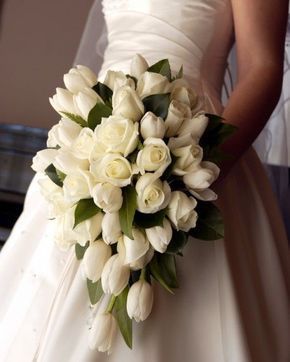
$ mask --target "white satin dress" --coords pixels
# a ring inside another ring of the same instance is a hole
[[[47,217],[47,207],[39,192],[36,179],[32,182],[27,195],[24,210],[0,255],[0,362],[7,362],[178,362],[287,362],[287,344],[286,237],[280,214],[264,171],[254,152],[251,148],[235,166],[221,187],[219,203],[224,213],[226,228],[225,240],[205,242],[192,239],[177,262],[180,287],[172,296],[155,284],[155,299],[152,314],[144,323],[134,324],[133,350],[128,349],[119,334],[112,355],[89,350],[87,340],[92,315],[87,294],[86,285],[81,272],[81,262],[76,260],[73,249],[67,252],[60,251],[54,243],[53,236],[54,231]],[[137,52],[143,54],[150,64],[160,59],[168,58],[175,72],[183,63],[185,76],[194,85],[202,85],[207,93],[209,101],[220,109],[215,90],[218,82],[222,79],[232,26],[230,4],[225,0],[103,0],[103,10],[108,31],[108,43],[99,77],[103,79],[106,69],[118,69],[128,72],[131,58]]]

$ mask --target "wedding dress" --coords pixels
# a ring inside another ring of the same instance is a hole
[[[205,242],[191,239],[177,263],[180,287],[173,296],[154,283],[155,297],[153,310],[149,319],[133,327],[134,340],[132,352],[119,335],[112,354],[108,356],[88,349],[88,337],[92,313],[87,294],[86,284],[81,271],[81,262],[76,260],[73,249],[67,252],[60,251],[54,243],[53,236],[54,231],[47,216],[46,202],[41,198],[35,177],[28,191],[23,212],[0,255],[0,362],[27,362],[31,361],[52,362],[141,362],[145,361],[158,362],[287,362],[286,236],[278,209],[262,166],[254,152],[251,148],[235,166],[219,190],[219,204],[223,211],[226,225],[226,239],[213,242]],[[103,7],[108,33],[108,42],[99,76],[101,80],[109,68],[128,72],[130,61],[135,53],[141,53],[150,64],[167,57],[174,72],[183,64],[185,76],[191,84],[202,88],[207,96],[209,111],[221,110],[218,100],[217,85],[222,78],[232,30],[231,9],[228,0],[103,0]]]

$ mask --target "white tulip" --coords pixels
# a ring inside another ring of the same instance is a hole
[[[188,232],[192,227],[193,229],[196,225],[198,215],[195,210],[194,210],[197,204],[197,202],[193,197],[189,197],[181,191],[173,191],[171,195],[171,199],[168,207],[167,214],[169,218],[174,225],[176,230],[180,230]]]
[[[106,244],[100,239],[90,244],[90,246],[86,250],[82,262],[83,270],[86,277],[93,282],[98,281],[101,277],[102,271],[106,262],[111,256],[112,252],[111,247]]]
[[[126,77],[125,73],[121,71],[118,71],[108,70],[106,74],[106,76],[103,82],[106,86],[107,86],[114,92],[119,88],[124,86],[128,86],[133,89],[135,89],[135,84],[133,79]]]
[[[149,249],[149,242],[145,235],[141,230],[134,228],[132,229],[133,239],[130,239],[129,237],[125,235],[123,236],[123,240],[125,248],[125,263],[128,264],[132,263],[144,256]]]
[[[182,176],[191,172],[195,170],[202,160],[203,156],[203,150],[200,146],[196,144],[192,144],[192,145],[179,148],[176,149],[172,151],[173,155],[177,157],[177,158],[172,171],[172,174],[180,176]]]
[[[108,182],[115,186],[122,187],[126,186],[126,185],[130,184],[132,175],[133,174],[133,170],[129,161],[125,158],[119,154],[111,153],[107,153],[102,156],[98,159],[91,161],[91,168],[90,166],[91,171],[95,176],[98,182]]]
[[[198,102],[198,96],[196,92],[191,88],[183,86],[175,86],[171,93],[170,98],[176,100],[180,102],[188,105],[192,110],[193,107],[193,110],[196,106]]]
[[[143,256],[138,259],[134,261],[129,264],[131,270],[140,270],[144,268],[152,259],[154,255],[154,249],[149,244],[149,248],[148,250]]]
[[[71,232],[72,236],[73,235],[77,242],[83,246],[85,245],[87,241],[94,242],[101,233],[101,226],[103,217],[103,213],[99,212],[97,214],[90,218],[78,224]]]
[[[112,213],[117,211],[121,208],[123,201],[122,193],[121,188],[120,188],[109,183],[99,183],[95,185],[91,191],[91,194],[94,200],[95,204],[105,212],[108,213]]]
[[[184,120],[191,117],[191,111],[188,105],[182,103],[176,100],[172,100],[170,103],[167,116],[165,120],[166,133],[164,134],[168,137],[171,137],[177,135],[180,128]]]
[[[124,289],[127,285],[129,280],[130,274],[130,269],[128,265],[124,265],[122,258],[117,254],[111,256],[105,265],[102,274],[101,278],[102,286],[104,293],[108,294],[112,294],[116,296],[120,294]]]
[[[120,223],[119,214],[118,212],[115,212],[111,213],[105,213],[102,222],[102,235],[103,239],[106,244],[112,244],[117,242],[118,240],[122,235],[122,233]]]
[[[69,72],[65,74],[63,78],[64,82],[65,85],[68,90],[73,93],[76,93],[82,90],[83,88],[88,87],[93,87],[97,82],[97,78],[95,74],[87,67],[82,65],[77,65],[76,68],[72,68]]]
[[[73,173],[77,170],[88,170],[89,166],[89,164],[88,160],[86,160],[80,159],[74,156],[71,152],[60,149],[57,155],[53,163],[54,167],[59,170],[65,174]]]
[[[115,90],[113,94],[112,101],[113,110],[112,114],[122,116],[122,117],[131,119],[133,121],[139,121],[144,113],[145,107],[136,91],[126,84],[125,86],[120,87],[116,90]]]
[[[48,137],[47,144],[48,147],[54,147],[58,146],[64,148],[69,148],[78,136],[82,130],[83,129],[80,125],[73,121],[65,118],[62,118],[57,124],[52,127],[48,133]]]
[[[165,124],[162,118],[157,116],[151,112],[146,112],[140,122],[140,131],[143,138],[144,139],[146,139],[150,137],[159,138],[163,139],[163,138],[165,134]]]
[[[73,207],[68,209],[67,208],[66,212],[56,217],[55,221],[54,221],[56,225],[56,231],[54,237],[56,243],[60,249],[65,250],[69,249],[70,246],[74,245],[77,241],[75,236],[73,232],[72,231],[74,224],[74,214],[75,208]]]
[[[139,139],[138,134],[138,123],[120,116],[111,116],[107,118],[103,118],[101,124],[97,125],[95,131],[96,141],[101,148],[106,152],[122,153],[126,157],[136,148]]]
[[[102,99],[93,89],[89,88],[84,88],[77,93],[73,95],[73,100],[75,108],[77,112],[77,114],[82,115],[83,119],[87,120],[89,113],[94,106],[98,103],[103,103]]]
[[[96,141],[94,132],[89,128],[88,127],[84,127],[74,141],[72,145],[71,150],[75,157],[88,160],[92,151]]]
[[[209,120],[208,119],[203,113],[195,115],[193,118],[186,118],[182,124],[178,131],[178,135],[180,136],[188,134],[190,134],[195,141],[198,142],[201,137],[206,129],[208,125]]]
[[[220,171],[219,167],[213,163],[203,161],[197,169],[187,174],[182,179],[192,195],[193,195],[197,198],[204,201],[212,201],[217,199],[216,193],[209,188],[212,183],[218,178]]]
[[[78,114],[73,101],[73,94],[67,90],[62,88],[56,88],[56,94],[52,97],[49,98],[49,101],[52,107],[59,113],[63,116],[62,112],[65,112],[73,114]]]
[[[172,238],[172,228],[170,223],[165,217],[163,221],[163,226],[156,226],[149,228],[145,228],[146,235],[150,243],[157,252],[164,253],[166,250],[168,245]]]
[[[94,350],[96,349],[100,352],[106,352],[110,353],[112,348],[113,343],[117,332],[117,323],[114,316],[110,313],[100,313],[96,315],[92,327],[89,333],[89,345],[90,349]]]
[[[77,170],[72,173],[69,173],[65,178],[63,182],[63,190],[65,199],[70,202],[76,202],[82,199],[90,198],[90,187],[93,183],[93,175],[88,171],[81,170]]]
[[[144,213],[154,213],[166,207],[170,200],[171,189],[166,181],[162,182],[160,179],[156,179],[154,175],[149,173],[147,173],[140,177],[136,184],[137,200],[137,209]]]
[[[171,137],[168,142],[168,144],[167,144],[171,151],[172,151],[179,148],[189,146],[196,143],[190,134],[184,134],[184,135],[176,137]]]
[[[162,139],[157,138],[153,138],[149,137],[143,142],[144,148],[138,152],[136,163],[141,175],[144,175],[145,171],[155,171],[155,178],[160,177],[168,166],[170,165],[171,161],[170,150]]]
[[[44,172],[47,167],[52,163],[57,155],[58,151],[59,150],[53,149],[43,149],[45,150],[38,151],[34,157],[33,158],[31,168],[36,172]]]
[[[131,62],[130,69],[130,74],[136,78],[138,79],[148,68],[149,66],[147,62],[144,57],[143,57],[139,54],[135,54]]]
[[[140,77],[138,80],[137,85],[137,92],[142,99],[150,95],[157,94],[161,94],[169,92],[170,86],[170,84],[167,78],[167,77],[157,73],[145,71]]]
[[[139,280],[132,285],[128,293],[127,300],[127,310],[128,316],[132,319],[134,318],[136,322],[145,321],[143,320],[147,319],[151,312],[153,304],[153,291],[151,285],[147,281],[143,280]]]

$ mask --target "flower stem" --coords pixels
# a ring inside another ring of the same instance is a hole
[[[107,313],[111,313],[113,309],[116,298],[116,296],[114,295],[112,295],[109,302],[108,306],[106,310]]]
[[[141,270],[140,279],[141,280],[146,280],[146,268],[144,268]]]

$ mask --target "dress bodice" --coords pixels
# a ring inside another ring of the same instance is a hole
[[[192,79],[198,79],[201,74],[203,60],[209,49],[215,34],[215,27],[220,13],[225,13],[224,9],[228,7],[228,0],[134,0],[103,0],[103,9],[108,35],[108,44],[104,56],[104,62],[98,77],[102,78],[106,69],[122,70],[129,73],[130,61],[135,53],[143,54],[150,64],[164,58],[169,58],[172,69],[176,72],[183,64],[185,76]]]

